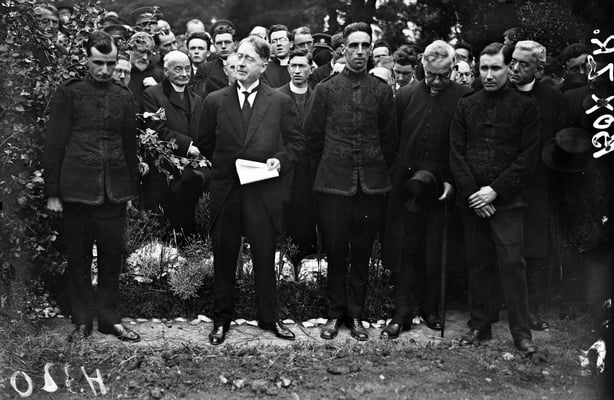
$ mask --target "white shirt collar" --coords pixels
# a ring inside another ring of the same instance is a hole
[[[298,87],[294,85],[292,81],[290,81],[289,84],[290,90],[292,93],[301,94],[305,94],[308,90],[308,86],[306,85],[305,87],[301,88]]]
[[[521,92],[528,92],[532,90],[535,84],[535,79],[532,80],[532,81],[526,84],[517,86],[517,90]]]
[[[185,86],[178,86],[176,85],[172,82],[170,82],[174,90],[179,93],[183,93],[185,90]]]
[[[246,91],[250,91],[260,84],[259,79],[258,79],[247,88],[246,89],[241,81],[237,81],[238,87],[239,92]]]

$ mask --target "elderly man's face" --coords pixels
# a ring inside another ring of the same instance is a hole
[[[59,28],[59,20],[57,16],[52,12],[48,10],[44,9],[40,9],[38,17],[38,25],[43,37],[51,39],[55,38],[57,36]]]
[[[452,62],[448,59],[437,59],[425,64],[424,66],[425,82],[430,89],[432,94],[438,94],[442,90],[449,85],[452,69]]]
[[[240,45],[236,53],[238,61],[237,68],[237,80],[242,83],[246,87],[248,87],[261,77],[259,76],[265,71],[267,60],[263,60],[257,52],[253,44],[249,42],[245,42]]]
[[[508,79],[508,67],[504,62],[504,55],[500,52],[498,54],[492,55],[485,54],[480,57],[480,68],[479,66],[481,80],[485,91],[489,91],[493,92],[498,90],[506,84]]]
[[[524,85],[533,81],[539,69],[537,61],[530,51],[519,49],[515,49],[512,55],[512,60],[509,66],[509,78],[510,82],[517,86]]]
[[[187,56],[179,59],[175,59],[168,63],[164,68],[165,74],[169,81],[177,86],[185,86],[189,83],[191,74],[191,64],[189,59]]]
[[[113,78],[115,81],[123,83],[124,85],[128,85],[130,81],[131,75],[131,65],[130,61],[123,59],[118,59],[118,60],[113,73]]]
[[[136,49],[130,50],[130,57],[131,63],[134,67],[140,71],[145,71],[149,65],[152,56],[152,52],[146,49],[142,50]]]
[[[223,67],[224,71],[227,75],[229,84],[232,85],[236,82],[237,78],[237,71],[238,59],[236,53],[231,53],[227,58],[225,62]]]

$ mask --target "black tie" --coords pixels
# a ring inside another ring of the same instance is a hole
[[[246,132],[248,127],[251,116],[252,111],[252,107],[251,106],[248,98],[250,94],[254,93],[258,88],[258,86],[250,91],[245,91],[247,90],[241,91],[244,96],[244,101],[241,110],[243,127],[245,132]]]

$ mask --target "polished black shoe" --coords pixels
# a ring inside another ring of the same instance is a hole
[[[75,324],[74,330],[69,334],[68,338],[68,342],[75,342],[80,341],[87,338],[91,336],[92,330],[92,324],[91,323],[87,324]]]
[[[223,343],[225,341],[226,333],[228,330],[228,326],[226,325],[218,325],[214,324],[214,326],[209,335],[208,334],[210,344],[215,345],[219,345]]]
[[[514,343],[516,348],[521,351],[530,354],[535,353],[538,351],[538,347],[530,340],[532,339],[528,339],[524,338],[526,339],[515,340]]]
[[[538,315],[534,314],[530,314],[529,317],[529,326],[531,330],[537,331],[541,331],[549,329],[550,327],[548,322],[540,318]]]
[[[483,341],[489,340],[493,337],[490,329],[486,330],[482,330],[474,329],[476,330],[471,330],[466,334],[462,336],[459,343],[461,346],[465,346],[469,345],[476,344]]]
[[[379,336],[383,339],[394,339],[398,338],[403,329],[403,325],[399,323],[390,322],[381,332]]]
[[[119,323],[120,324],[108,325],[98,325],[98,331],[104,334],[111,334],[117,337],[119,340],[127,342],[138,342],[142,339],[136,332],[124,326],[123,324]]]
[[[332,339],[336,337],[338,333],[339,327],[341,324],[341,320],[336,318],[328,320],[325,325],[322,326],[320,333],[320,337],[324,339],[328,340]]]
[[[364,327],[361,320],[357,318],[353,318],[348,321],[348,326],[350,330],[351,336],[360,341],[365,341],[369,338],[368,331]]]
[[[441,331],[442,328],[441,319],[438,315],[430,314],[424,317],[424,319],[428,328],[433,329],[431,330]]]
[[[274,322],[259,322],[259,327],[264,330],[272,332],[277,337],[281,339],[290,340],[295,340],[295,334],[280,321],[276,321]]]

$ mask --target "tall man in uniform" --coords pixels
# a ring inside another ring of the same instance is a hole
[[[68,263],[67,272],[73,322],[75,326],[69,337],[70,341],[82,339],[91,335],[94,316],[94,292],[91,281],[92,247],[96,243],[98,254],[97,319],[99,332],[114,335],[124,341],[137,342],[140,335],[122,325],[117,309],[119,282],[127,202],[136,197],[137,189],[136,127],[133,97],[127,87],[113,81],[112,76],[117,60],[117,50],[111,36],[100,30],[91,33],[84,45],[88,56],[88,73],[83,80],[72,80],[60,86],[54,96],[45,141],[43,160],[44,164],[45,192],[48,197],[47,206],[51,211],[64,212],[64,234]]]
[[[459,100],[450,131],[450,167],[458,192],[455,203],[461,209],[465,236],[471,300],[471,327],[469,332],[461,338],[460,345],[467,345],[491,339],[491,312],[498,288],[496,274],[500,276],[509,319],[509,324],[515,346],[521,351],[534,352],[538,349],[533,343],[528,321],[528,309],[527,288],[523,250],[523,210],[527,203],[525,191],[527,182],[534,170],[537,161],[540,132],[539,111],[535,99],[522,95],[507,87],[508,71],[500,43],[494,43],[485,47],[480,56],[480,75],[484,89]]]
[[[367,64],[370,56],[371,28],[367,23],[359,22],[347,25],[343,34],[345,43],[344,52],[347,63],[342,73],[334,75],[318,84],[312,97],[304,125],[304,130],[308,145],[308,151],[318,165],[313,188],[318,195],[320,218],[328,260],[328,273],[327,294],[329,306],[329,320],[321,331],[321,338],[332,339],[337,335],[339,326],[346,320],[352,336],[361,341],[368,339],[368,334],[361,321],[366,295],[370,255],[386,196],[392,187],[389,169],[393,161],[396,144],[396,123],[392,90],[387,84],[367,73]],[[351,269],[349,281],[346,283],[347,261],[351,245]]]
[[[290,97],[269,87],[260,80],[270,55],[270,44],[256,36],[250,36],[241,42],[238,49],[237,84],[211,93],[204,102],[198,146],[204,156],[212,161],[212,178],[210,187],[212,235],[214,259],[214,326],[209,336],[210,343],[216,345],[222,344],[233,316],[235,292],[235,279],[236,263],[242,235],[246,236],[250,244],[253,258],[257,308],[260,327],[284,339],[294,339],[294,334],[277,319],[276,282],[274,263],[276,241],[282,230],[283,175],[290,165],[298,160],[304,149],[304,141],[295,107]],[[269,170],[278,170],[282,176],[247,184],[241,186],[235,164],[238,158],[265,163]]]

